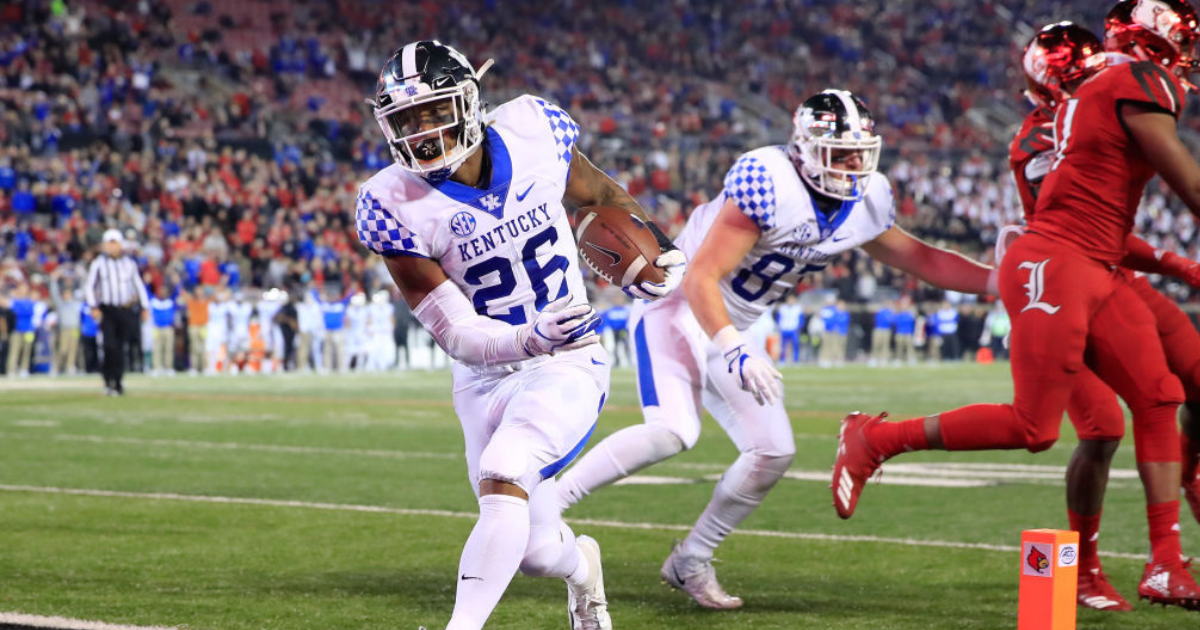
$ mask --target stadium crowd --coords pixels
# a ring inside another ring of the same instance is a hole
[[[174,330],[172,361],[158,369],[222,370],[273,354],[280,369],[297,365],[323,369],[396,363],[356,354],[359,346],[330,334],[354,322],[324,323],[330,309],[380,308],[362,324],[382,336],[384,301],[392,311],[388,335],[408,340],[409,317],[388,292],[386,272],[356,244],[350,220],[358,183],[391,161],[363,98],[371,94],[378,65],[398,43],[438,34],[473,59],[495,58],[497,64],[484,80],[491,95],[541,94],[563,105],[582,124],[581,148],[626,187],[660,223],[678,230],[693,206],[718,192],[724,173],[737,155],[757,142],[784,142],[790,132],[790,110],[815,87],[837,86],[857,91],[874,110],[888,151],[883,166],[897,190],[898,223],[923,237],[987,261],[997,227],[1020,221],[1019,201],[1007,170],[1004,141],[965,114],[987,100],[1015,101],[1022,86],[1015,60],[1028,34],[1012,27],[1018,16],[1030,27],[1067,8],[1024,0],[978,3],[959,0],[842,3],[828,0],[738,2],[578,3],[424,1],[386,4],[371,0],[275,2],[256,0],[18,0],[0,7],[0,313],[6,372],[20,374],[37,347],[61,349],[60,372],[94,364],[95,323],[80,305],[79,284],[105,228],[122,230],[159,305],[149,326]],[[799,288],[850,303],[867,338],[883,305],[904,300],[935,319],[944,295],[852,252]],[[1195,224],[1163,187],[1151,188],[1137,226],[1150,243],[1197,259]],[[1070,2],[1079,22],[1100,24],[1094,3]],[[252,315],[272,332],[250,347]],[[990,305],[959,308],[965,319],[983,321]],[[223,325],[228,357],[204,334]],[[599,301],[620,309],[618,293],[598,286]],[[1170,282],[1164,286],[1181,301],[1194,297],[1189,288]],[[983,336],[970,333],[954,343],[968,351]],[[211,317],[209,304],[257,304],[253,309],[219,307]],[[813,298],[808,320],[826,306]]]

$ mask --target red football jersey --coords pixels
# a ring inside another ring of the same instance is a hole
[[[1125,129],[1119,114],[1120,106],[1126,103],[1143,104],[1178,117],[1184,103],[1185,91],[1178,78],[1159,65],[1148,62],[1135,62],[1110,67],[1085,82],[1072,97],[1057,108],[1054,121],[1055,159],[1039,193],[1036,213],[1029,225],[1029,229],[1069,246],[1098,261],[1115,265],[1124,257],[1126,237],[1130,232],[1145,185],[1155,173]]]
[[[1037,191],[1043,182],[1044,175],[1035,182],[1029,180],[1029,167],[1034,158],[1046,154],[1052,158],[1054,149],[1052,112],[1046,108],[1039,107],[1026,116],[1022,126],[1009,146],[1009,160],[1023,207],[1025,223],[1030,222],[1036,208]]]

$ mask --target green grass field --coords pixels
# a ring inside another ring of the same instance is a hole
[[[450,405],[448,373],[413,373],[369,376],[128,379],[125,399],[103,399],[96,379],[0,382],[0,610],[129,624],[179,626],[206,630],[443,628],[452,609],[457,561],[476,508],[466,477],[460,428]],[[607,589],[617,629],[1015,629],[1021,529],[1066,526],[1061,469],[1069,460],[1073,431],[1049,452],[920,453],[885,467],[884,484],[869,486],[853,521],[837,519],[827,487],[839,419],[854,408],[906,417],[979,401],[1005,401],[1011,393],[1006,366],[958,365],[902,369],[788,369],[784,376],[799,449],[792,473],[718,553],[721,582],[748,602],[738,613],[711,613],[660,583],[657,570],[666,554],[707,503],[715,480],[737,453],[719,427],[708,421],[696,449],[646,472],[675,482],[668,485],[624,485],[602,490],[568,513],[575,530],[595,536],[603,546]],[[1147,544],[1142,492],[1133,474],[1132,445],[1121,446],[1105,509],[1105,569],[1125,596],[1134,597]],[[566,628],[565,588],[560,580],[516,578],[487,627],[526,630]],[[1138,603],[1130,615],[1080,611],[1079,628],[1179,629],[1200,626],[1200,615]],[[616,371],[596,439],[640,420],[631,371]],[[1184,551],[1200,551],[1200,527],[1184,514]],[[986,487],[942,487],[953,481]]]

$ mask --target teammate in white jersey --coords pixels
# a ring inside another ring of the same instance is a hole
[[[284,355],[283,334],[276,320],[276,316],[286,301],[286,294],[279,289],[273,288],[262,293],[255,306],[260,328],[260,333],[264,342],[264,356],[261,369],[261,373],[273,373],[277,366],[282,366]]]
[[[366,366],[369,340],[368,335],[368,327],[369,313],[367,299],[365,293],[360,292],[353,295],[346,310],[346,323],[347,353],[356,371],[364,371]]]
[[[710,411],[742,453],[717,484],[710,503],[684,541],[673,549],[662,567],[662,578],[711,609],[740,608],[742,599],[728,595],[718,583],[710,561],[718,544],[762,502],[767,493],[788,469],[795,451],[792,431],[782,399],[782,378],[761,346],[747,343],[743,333],[773,304],[792,294],[802,275],[822,269],[834,257],[856,246],[885,263],[909,272],[936,286],[979,294],[995,286],[993,270],[948,251],[931,247],[893,225],[894,205],[889,180],[876,172],[881,145],[866,107],[848,91],[828,90],[806,100],[795,113],[793,135],[788,145],[763,147],[740,156],[727,174],[721,195],[694,210],[676,243],[692,262],[681,292],[657,303],[635,305],[630,320],[635,342],[637,375],[645,424],[623,429],[598,444],[559,481],[560,502],[565,509],[591,492],[693,446],[699,437],[701,406]]]
[[[393,341],[393,334],[395,326],[394,308],[386,290],[380,290],[373,294],[368,310],[369,316],[367,329],[368,343],[368,357],[366,365],[368,371],[384,371],[394,364],[396,357],[396,346]]]
[[[396,162],[362,185],[355,224],[363,245],[384,256],[389,271],[415,316],[453,359],[454,403],[464,431],[469,479],[479,501],[480,516],[464,548],[459,567],[455,609],[447,630],[480,630],[516,572],[566,579],[572,628],[612,628],[603,589],[598,544],[587,536],[576,538],[560,516],[554,476],[584,448],[609,388],[609,364],[595,331],[599,319],[587,300],[578,264],[576,246],[563,204],[619,206],[649,222],[635,201],[575,148],[579,129],[567,113],[543,99],[523,95],[485,114],[479,96],[478,75],[462,54],[433,40],[404,45],[384,66],[373,105]],[[643,283],[628,290],[651,300],[669,294],[681,281],[686,258],[652,223],[663,252],[654,262],[667,271],[663,284]]]

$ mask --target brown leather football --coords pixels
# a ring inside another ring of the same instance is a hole
[[[589,206],[579,210],[575,235],[580,256],[595,273],[608,282],[624,288],[645,281],[660,283],[665,279],[665,271],[653,264],[661,252],[655,236],[641,219],[620,208],[603,206]]]

